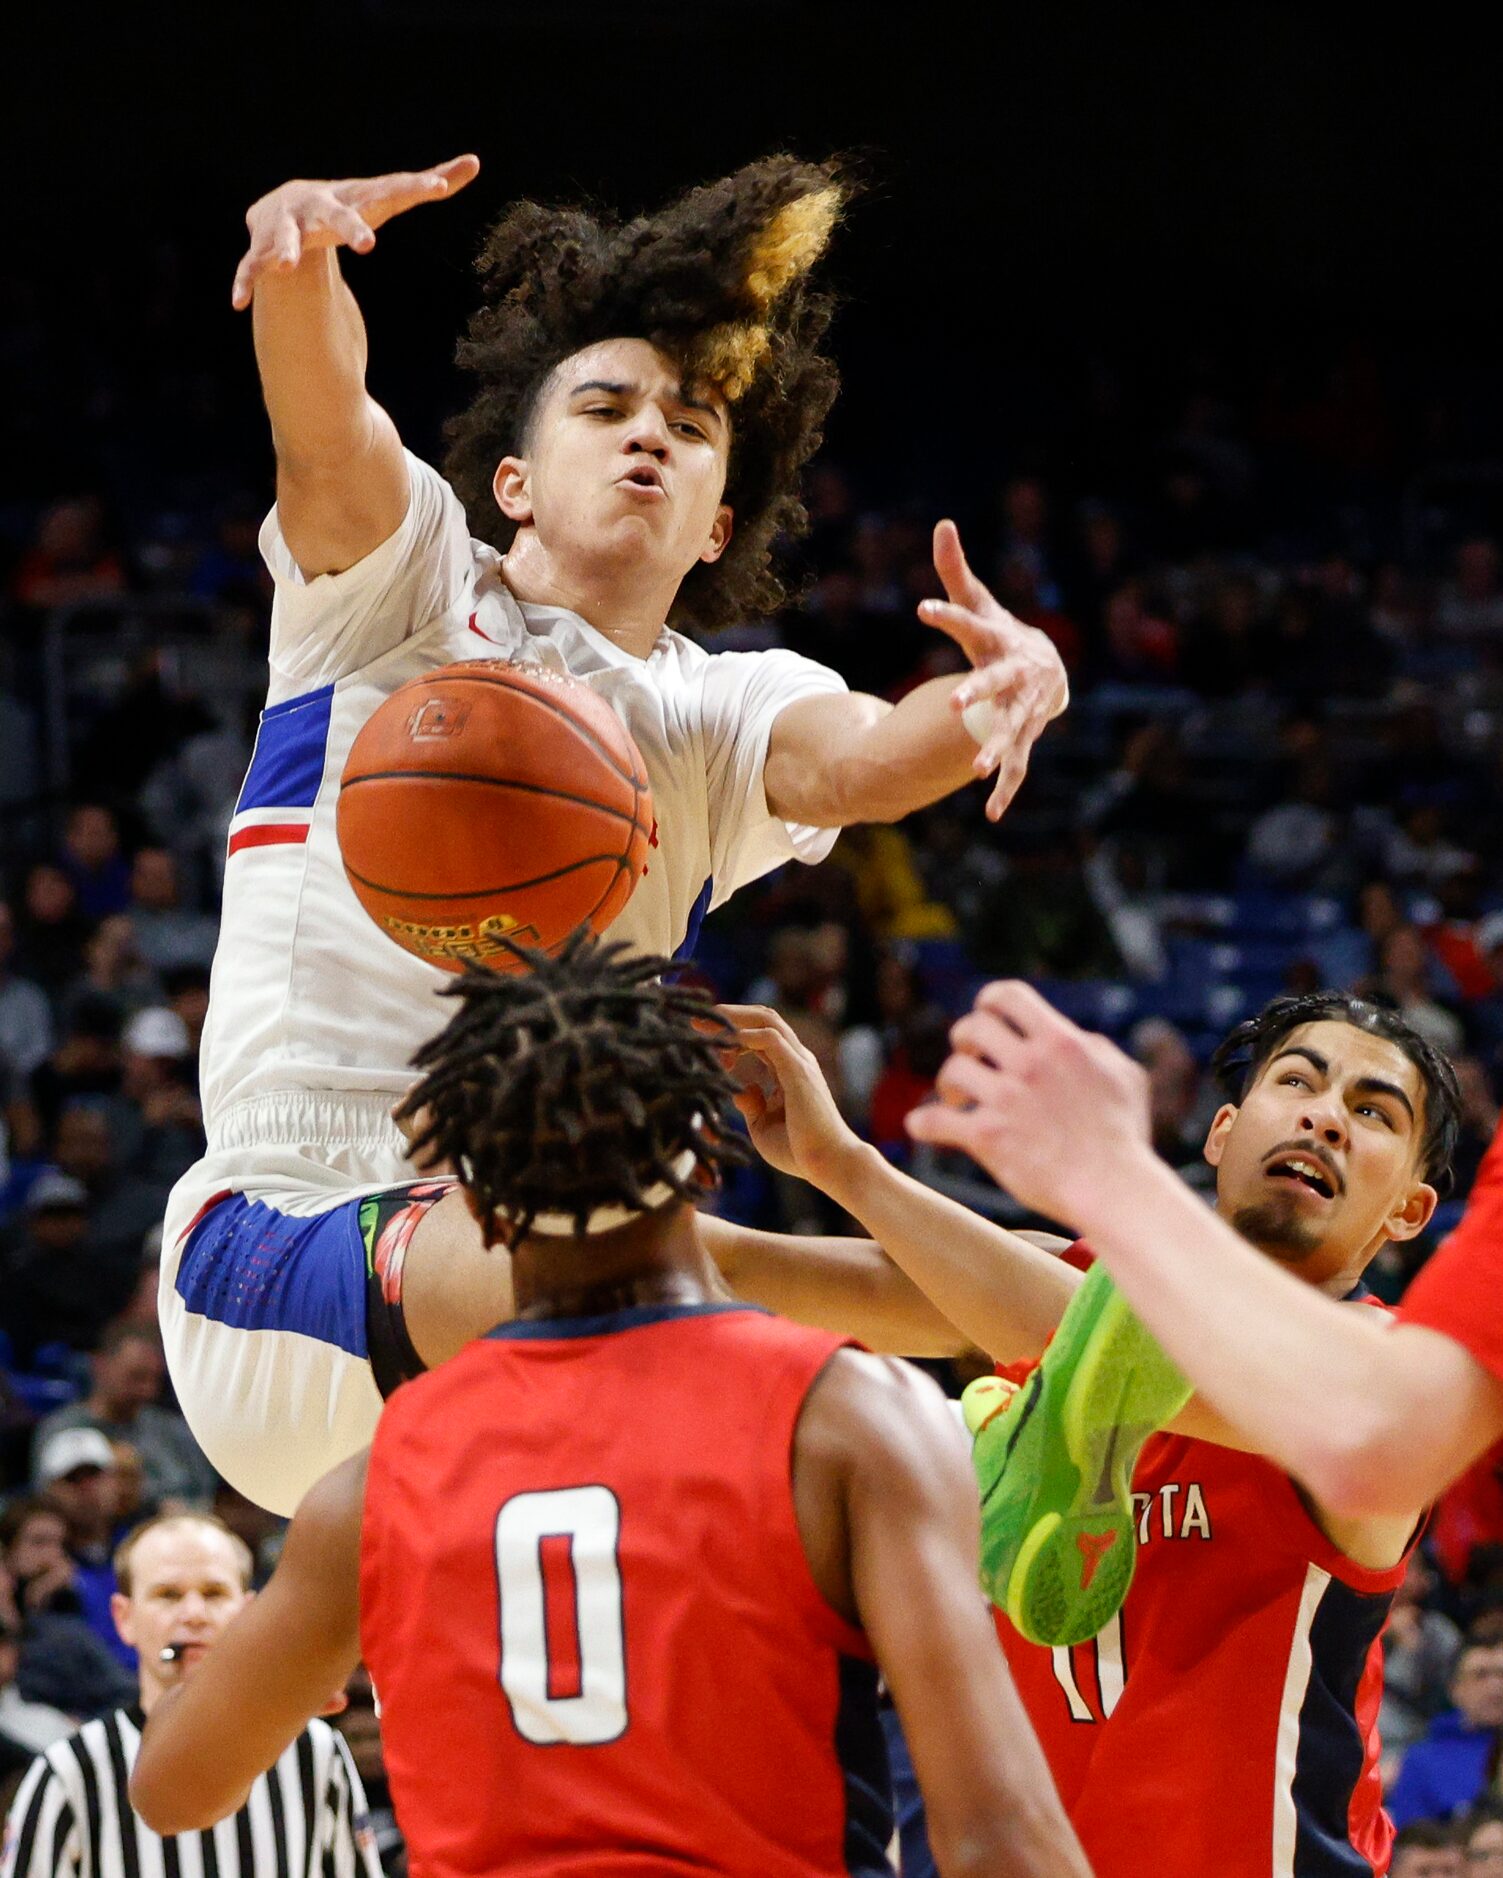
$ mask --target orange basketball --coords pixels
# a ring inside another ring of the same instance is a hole
[[[552,950],[583,922],[599,933],[622,911],[644,869],[654,820],[646,769],[633,740],[608,703],[579,681],[544,668],[494,660],[451,664],[405,684],[383,703],[354,740],[342,777],[336,815],[338,838],[349,882],[366,911],[398,945],[435,965],[454,971],[467,959],[517,969],[497,936]]]

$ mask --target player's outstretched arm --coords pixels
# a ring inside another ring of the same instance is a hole
[[[918,617],[954,639],[974,668],[962,681],[942,677],[918,686],[895,706],[866,694],[822,694],[797,700],[782,711],[773,725],[763,777],[768,806],[783,819],[823,827],[894,821],[983,777],[997,775],[986,809],[990,819],[998,819],[1023,781],[1033,746],[1048,724],[1066,708],[1069,690],[1063,663],[1049,638],[1004,609],[968,567],[954,523],[944,520],[935,530],[934,561],[948,600],[924,600]]]
[[[279,516],[284,538],[305,576],[340,571],[360,560],[394,532],[407,511],[408,481],[399,438],[390,418],[366,391],[367,342],[363,319],[338,266],[338,247],[367,253],[383,223],[423,203],[444,199],[472,180],[479,167],[476,157],[462,156],[428,170],[338,181],[293,180],[258,200],[247,213],[248,246],[235,276],[231,299],[237,310],[252,306],[257,362],[277,455]]]
[[[943,1101],[914,1112],[907,1125],[914,1138],[964,1149],[1019,1198],[1080,1229],[1154,1335],[1214,1409],[1254,1447],[1297,1476],[1329,1514],[1348,1519],[1402,1519],[1426,1504],[1503,1432],[1503,1390],[1461,1346],[1438,1333],[1339,1305],[1262,1257],[1152,1153],[1144,1072],[1108,1041],[1077,1029],[1023,983],[988,985],[953,1034],[957,1047],[938,1079]]]
[[[802,1532],[820,1531],[811,1500],[834,1472],[843,1489],[850,1596],[897,1707],[926,1804],[929,1839],[943,1878],[1088,1878],[1089,1868],[1054,1788],[1049,1769],[1013,1685],[987,1605],[978,1588],[979,1516],[975,1485],[964,1440],[940,1392],[925,1376],[892,1360],[844,1350],[832,1360],[807,1402],[796,1442],[795,1489]],[[830,1571],[817,1546],[810,1553],[817,1581],[825,1583]]]
[[[759,1153],[775,1167],[815,1184],[862,1224],[873,1240],[796,1240],[765,1233],[727,1241],[727,1280],[740,1295],[798,1320],[843,1331],[877,1347],[910,1355],[953,1354],[956,1347],[976,1347],[1003,1363],[1038,1355],[1052,1334],[1082,1276],[1039,1247],[903,1174],[846,1125],[813,1055],[779,1013],[765,1007],[722,1006],[762,1075],[747,1078],[738,1103]]]
[[[187,1680],[163,1697],[148,1719],[130,1785],[131,1802],[148,1826],[163,1835],[207,1828],[242,1807],[250,1787],[343,1688],[359,1659],[359,1540],[367,1457],[364,1452],[329,1473],[308,1492],[288,1530],[283,1550],[270,1583],[232,1623]]]

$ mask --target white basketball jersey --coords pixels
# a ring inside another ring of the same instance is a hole
[[[640,949],[670,955],[690,945],[701,917],[740,887],[788,859],[821,860],[836,832],[784,824],[765,805],[763,767],[773,720],[795,698],[845,689],[838,675],[789,651],[712,654],[665,628],[646,660],[635,658],[566,610],[519,605],[502,582],[497,553],[470,538],[461,503],[434,469],[409,456],[412,501],[400,528],[364,560],[342,573],[303,579],[271,514],[260,543],[276,584],[271,631],[269,700],[230,831],[221,928],[202,1052],[201,1081],[210,1147],[277,1147],[314,1097],[397,1096],[410,1085],[410,1056],[446,1019],[449,1008],[434,995],[448,976],[402,951],[375,926],[347,885],[336,841],[334,808],[351,741],[382,700],[408,680],[450,662],[488,657],[549,664],[587,683],[612,703],[642,752],[652,787],[658,837],[632,899],[611,930]]]

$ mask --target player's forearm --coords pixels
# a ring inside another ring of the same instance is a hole
[[[265,275],[258,285],[253,306],[254,343],[264,399],[280,464],[305,470],[332,469],[361,455],[370,440],[374,411],[366,389],[367,338],[360,310],[340,271],[335,248],[310,251],[290,273]]]
[[[700,1214],[697,1223],[702,1244],[715,1261],[727,1286],[739,1299],[811,1327],[855,1338],[874,1351],[910,1357],[948,1357],[969,1349],[968,1341],[875,1243],[865,1239],[768,1233]]]
[[[1411,1470],[1401,1465],[1409,1419],[1395,1362],[1395,1334],[1379,1313],[1348,1309],[1277,1267],[1219,1218],[1145,1147],[1136,1147],[1116,1172],[1093,1179],[1094,1193],[1075,1208],[1077,1223],[1140,1317],[1213,1408],[1261,1451],[1299,1477],[1323,1506],[1341,1517],[1400,1515],[1424,1503],[1436,1489],[1424,1483],[1424,1463]]]
[[[861,694],[828,694],[796,701],[776,721],[764,776],[769,807],[782,818],[823,827],[895,822],[975,781],[978,745],[948,703],[960,680],[948,676],[921,684],[894,706]]]
[[[828,1170],[822,1169],[818,1183],[837,1204],[850,1213],[936,1307],[973,1344],[998,1361],[1011,1362],[1038,1354],[1049,1340],[1081,1278],[1058,1259],[896,1169],[874,1148],[860,1144]]]
[[[188,1684],[164,1692],[148,1718],[130,1781],[131,1805],[151,1830],[163,1835],[205,1829],[241,1809],[262,1766],[240,1765],[233,1721],[226,1713],[207,1737],[198,1731],[197,1717],[177,1717],[174,1713],[189,1692]]]

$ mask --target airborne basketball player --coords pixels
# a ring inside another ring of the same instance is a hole
[[[842,824],[890,820],[995,771],[994,815],[1019,785],[1033,741],[1066,701],[1063,671],[1048,639],[1007,615],[968,571],[952,525],[937,530],[936,563],[951,598],[921,612],[958,641],[977,670],[922,686],[895,706],[847,692],[839,676],[788,651],[708,654],[676,627],[717,625],[776,604],[769,544],[803,520],[795,485],[835,393],[836,372],[819,347],[831,306],[808,280],[838,214],[842,189],[832,169],[774,156],[630,224],[520,203],[492,229],[480,262],[485,303],[460,354],[482,388],[452,431],[447,480],[408,453],[365,385],[366,335],[335,250],[368,250],[385,221],[468,184],[479,164],[465,156],[431,171],[340,183],[289,182],[254,205],[233,299],[253,307],[257,359],[277,453],[277,503],[261,540],[275,582],[268,705],[230,833],[221,936],[201,1062],[208,1154],[173,1191],[165,1223],[161,1310],[169,1366],[189,1424],[219,1471],[261,1504],[290,1513],[311,1481],[369,1440],[384,1392],[509,1315],[507,1260],[486,1256],[464,1202],[443,1182],[415,1182],[389,1108],[409,1087],[411,1054],[434,1027],[438,971],[394,947],[361,911],[342,873],[333,823],[338,780],[353,737],[381,700],[410,678],[456,660],[499,656],[564,668],[611,701],[644,754],[661,844],[616,929],[638,949],[666,954],[690,942],[705,911],[788,857],[821,858]]]
[[[875,1706],[878,1667],[895,1696],[919,1772],[942,1878],[1089,1878],[975,1591],[978,1511],[963,1443],[938,1391],[912,1368],[724,1299],[669,1170],[701,1191],[738,1147],[709,1007],[697,993],[651,982],[665,962],[579,941],[523,978],[474,972],[453,986],[462,1008],[419,1060],[427,1073],[412,1095],[486,1230],[515,1242],[516,1318],[394,1395],[370,1448],[324,1478],[299,1508],[272,1581],[194,1677],[151,1716],[131,1797],[153,1827],[174,1834],[221,1818],[364,1654],[381,1697],[384,1755],[416,1876],[709,1872],[752,1878],[887,1877],[886,1759]]]

